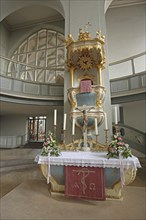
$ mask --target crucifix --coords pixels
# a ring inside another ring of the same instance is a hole
[[[83,130],[82,128],[83,134],[83,146],[82,150],[85,151],[89,151],[90,150],[88,146],[87,137],[87,133],[88,119],[87,113],[92,109],[95,107],[92,107],[87,110],[85,109],[82,110],[78,108],[75,109],[77,109],[83,113]]]

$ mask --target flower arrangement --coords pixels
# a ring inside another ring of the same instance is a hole
[[[109,158],[113,157],[111,158],[119,158],[120,154],[122,154],[120,155],[124,158],[132,157],[132,154],[128,144],[124,143],[122,136],[121,137],[120,133],[118,133],[114,135],[113,138],[113,139],[109,145],[108,150],[107,157]]]
[[[49,153],[50,155],[51,156],[59,156],[61,152],[58,146],[57,147],[57,143],[52,132],[50,131],[49,131],[46,139],[44,143],[43,142],[43,147],[41,151],[41,155],[44,156],[48,156]]]

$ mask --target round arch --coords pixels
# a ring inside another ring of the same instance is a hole
[[[106,15],[107,10],[112,2],[114,0],[105,0],[104,8],[104,12]]]
[[[0,21],[4,20],[5,18],[11,14],[16,12],[16,11],[26,7],[33,6],[33,5],[44,6],[49,7],[57,11],[64,17],[64,9],[62,4],[60,0],[53,1],[49,2],[51,1],[48,1],[41,0],[36,2],[26,1],[2,1],[1,4],[1,14]]]

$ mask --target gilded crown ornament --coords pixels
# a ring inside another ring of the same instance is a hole
[[[97,31],[96,33],[96,37],[94,38],[92,38],[90,34],[87,30],[87,29],[91,24],[88,22],[82,30],[80,27],[79,32],[78,39],[75,41],[70,33],[69,35],[68,33],[68,38],[64,41],[66,42],[67,54],[67,58],[66,63],[69,70],[71,69],[76,70],[89,70],[94,68],[99,69],[104,69],[105,60],[104,43],[105,39],[104,35],[101,34],[101,31]]]

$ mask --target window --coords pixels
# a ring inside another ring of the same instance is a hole
[[[8,68],[8,76],[11,76],[15,78],[19,78],[19,79],[32,81],[34,82],[57,83],[59,82],[55,80],[59,77],[64,78],[65,51],[64,35],[60,33],[53,31],[45,29],[43,29],[35,33],[27,38],[16,50],[10,59],[14,60],[9,63]]]

